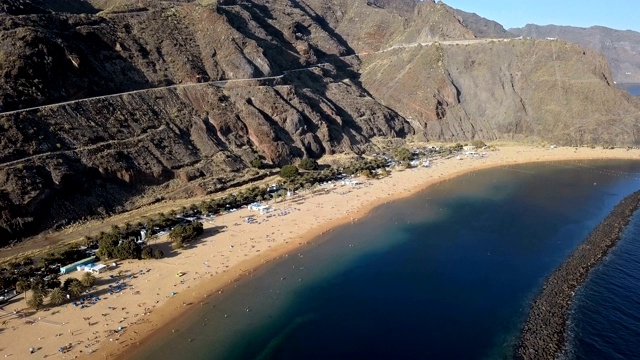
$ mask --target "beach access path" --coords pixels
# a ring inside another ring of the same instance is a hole
[[[232,288],[235,281],[264,263],[278,258],[337,226],[363,218],[375,206],[413,194],[431,185],[462,174],[485,168],[531,162],[590,159],[640,159],[640,151],[621,149],[555,148],[506,146],[487,153],[487,157],[458,159],[454,158],[431,161],[432,166],[396,171],[386,178],[366,181],[360,186],[345,185],[323,186],[312,193],[308,191],[286,201],[268,203],[276,210],[264,216],[245,208],[204,222],[204,236],[185,249],[172,253],[166,234],[150,245],[162,248],[168,256],[160,260],[128,260],[98,276],[97,286],[81,301],[33,313],[27,309],[23,295],[0,307],[0,354],[15,359],[28,357],[30,348],[36,351],[29,357],[62,359],[83,358],[95,359],[126,358],[126,352],[132,346],[150,341],[150,334],[193,307],[204,304],[217,293]],[[253,216],[256,221],[245,222],[247,216]],[[64,276],[80,277],[79,272]]]

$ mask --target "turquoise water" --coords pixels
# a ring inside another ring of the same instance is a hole
[[[251,276],[234,284],[202,306],[171,325],[172,331],[157,334],[152,344],[129,356],[134,359],[387,359],[500,359],[509,357],[530,303],[545,279],[623,197],[640,188],[640,162],[621,161],[574,163],[544,163],[480,171],[437,185],[410,198],[377,208],[366,218],[327,234],[308,246],[265,266]]]

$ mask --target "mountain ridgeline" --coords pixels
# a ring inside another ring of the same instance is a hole
[[[250,161],[260,157],[269,169],[303,158],[345,152],[363,153],[375,137],[406,138],[433,141],[499,140],[599,145],[638,145],[639,101],[615,87],[606,59],[597,52],[561,41],[516,39],[498,24],[432,1],[394,0],[238,0],[164,1],[84,0],[63,1],[9,0],[0,5],[0,157],[0,238],[5,242],[78,220],[126,211],[154,201],[214,192],[262,176],[270,170],[249,170]]]
[[[640,54],[638,50],[640,46],[640,33],[629,30],[617,30],[599,26],[594,26],[586,28],[552,25],[541,26],[529,24],[522,28],[513,28],[508,31],[514,35],[539,39],[556,38],[577,44],[603,53],[609,61],[614,79],[620,83],[640,83]]]

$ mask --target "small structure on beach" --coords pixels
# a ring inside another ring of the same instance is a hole
[[[269,205],[264,205],[258,202],[256,202],[249,205],[248,204],[248,209],[253,211],[257,211],[261,214],[265,214],[270,212],[273,211],[272,207]]]
[[[83,266],[89,264],[91,264],[95,262],[97,258],[93,256],[68,265],[64,266],[60,268],[60,274],[66,274],[72,272],[78,268],[79,266]]]
[[[90,268],[92,269],[88,270],[91,271],[93,273],[98,274],[103,272],[107,270],[107,265],[103,264],[99,264]]]

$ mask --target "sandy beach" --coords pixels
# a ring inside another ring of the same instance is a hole
[[[177,252],[170,251],[166,234],[150,245],[162,248],[167,256],[160,260],[125,261],[98,276],[97,286],[88,293],[94,300],[69,304],[34,313],[27,308],[22,295],[0,308],[0,356],[13,359],[34,358],[72,359],[77,358],[101,359],[110,358],[126,358],[127,350],[153,340],[149,337],[157,329],[191,308],[197,306],[262,264],[275,259],[339,225],[361,219],[375,206],[413,194],[434,184],[462,174],[486,168],[532,162],[592,159],[640,159],[640,150],[613,149],[615,150],[509,146],[488,152],[485,158],[450,159],[433,161],[431,167],[395,171],[388,177],[376,180],[363,180],[363,184],[356,186],[346,185],[324,186],[316,190],[314,194],[304,192],[289,200],[270,204],[276,210],[264,215],[245,209],[217,217],[204,223],[205,235],[188,247]],[[256,221],[249,223],[244,220],[251,215]],[[80,273],[74,272],[67,276],[80,277]],[[58,351],[62,347],[67,347],[65,352]]]

